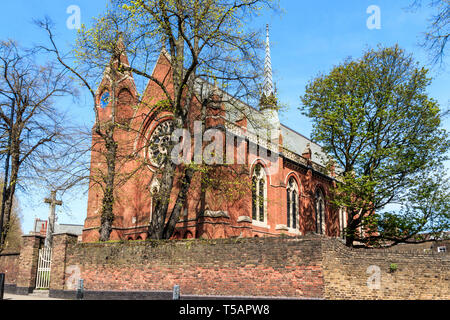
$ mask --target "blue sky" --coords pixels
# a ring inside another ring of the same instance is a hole
[[[308,81],[320,73],[325,73],[348,57],[360,57],[365,49],[379,45],[390,46],[397,43],[425,66],[427,62],[427,52],[418,45],[421,35],[426,29],[432,11],[426,6],[415,12],[406,10],[413,0],[342,0],[338,1],[326,0],[307,1],[281,0],[281,6],[285,12],[280,15],[270,13],[256,19],[253,24],[263,29],[267,22],[271,27],[272,57],[274,76],[279,100],[290,108],[281,114],[281,119],[284,124],[308,136],[311,129],[310,121],[302,117],[298,109],[301,96]],[[58,42],[63,46],[74,42],[76,31],[66,28],[66,21],[69,16],[66,11],[70,5],[80,6],[82,22],[88,24],[91,18],[99,14],[103,11],[108,0],[17,0],[15,1],[3,1],[0,13],[0,39],[5,40],[11,37],[25,47],[46,40],[45,35],[32,24],[32,20],[47,15],[56,22]],[[46,190],[40,195],[17,194],[22,208],[24,232],[30,232],[35,217],[46,219],[49,210],[43,203],[43,198],[48,195]],[[68,223],[83,224],[86,214],[87,194],[77,194],[65,199],[65,205],[57,210],[59,223]],[[432,68],[433,83],[429,89],[430,96],[438,100],[442,106],[448,108],[450,103],[450,75],[447,69]],[[64,107],[70,109],[80,122],[91,125],[93,121],[93,115],[89,104],[82,101],[77,106],[65,100]],[[377,5],[381,11],[381,29],[368,30],[366,23],[370,15],[366,11],[370,5]],[[446,120],[445,127],[450,131],[450,121]]]

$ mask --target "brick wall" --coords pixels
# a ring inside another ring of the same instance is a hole
[[[406,251],[401,247],[390,250],[350,249],[335,240],[326,240],[323,246],[323,268],[325,283],[325,299],[409,299],[450,299],[450,254],[424,253],[423,249]],[[396,265],[397,270],[391,270],[391,265]]]
[[[85,244],[77,243],[75,238],[68,235],[59,235],[54,238],[51,290],[75,291],[77,279],[82,278],[87,292],[121,291],[136,292],[170,292],[174,285],[180,285],[182,295],[283,297],[340,299],[450,299],[450,254],[445,254],[383,250],[350,249],[338,240],[311,235],[298,238],[265,238],[169,241],[120,242],[103,244],[97,243]],[[379,288],[374,288],[373,276],[379,270]],[[390,272],[391,263],[397,265],[397,271]]]
[[[18,271],[18,261],[20,253],[3,253],[5,254],[0,254],[0,273],[4,273],[5,275],[5,284],[11,285],[15,285],[16,283]]]
[[[17,284],[17,294],[27,294],[33,291],[35,287],[38,262],[39,249],[43,246],[44,238],[39,236],[32,235],[23,236],[23,244],[18,261],[18,268],[16,286]]]
[[[318,298],[322,297],[324,292],[319,239],[269,239],[258,239],[234,240],[229,239],[163,242],[138,242],[99,244],[83,244],[71,243],[67,248],[67,259],[65,263],[64,288],[73,290],[73,275],[78,272],[84,281],[85,289],[91,291],[113,291],[117,290],[138,291],[163,291],[172,290],[174,285],[180,285],[183,295],[259,296],[269,296]],[[52,270],[52,282],[60,283]],[[52,286],[52,289],[61,290],[61,285]]]

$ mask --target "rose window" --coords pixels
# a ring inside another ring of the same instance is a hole
[[[168,147],[170,143],[172,134],[174,127],[174,122],[170,120],[160,123],[153,132],[149,140],[148,149],[148,155],[150,160],[154,166],[161,167],[165,160],[168,155]]]

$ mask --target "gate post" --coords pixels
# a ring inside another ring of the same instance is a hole
[[[67,289],[67,285],[66,283],[70,274],[66,274],[66,267],[68,267],[68,258],[67,251],[70,245],[76,244],[78,236],[69,234],[54,234],[53,238],[52,259],[52,264],[50,276],[50,296],[56,293],[57,294]]]
[[[22,237],[23,239],[23,245],[20,254],[18,264],[17,289],[17,294],[22,295],[27,295],[33,291],[35,287],[39,254],[39,250],[44,241],[44,237],[33,235],[26,235]]]

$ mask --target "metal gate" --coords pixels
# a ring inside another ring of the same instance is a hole
[[[49,289],[50,285],[50,277],[51,263],[52,253],[51,248],[43,248],[39,250],[39,255],[37,272],[36,285],[36,289]]]

